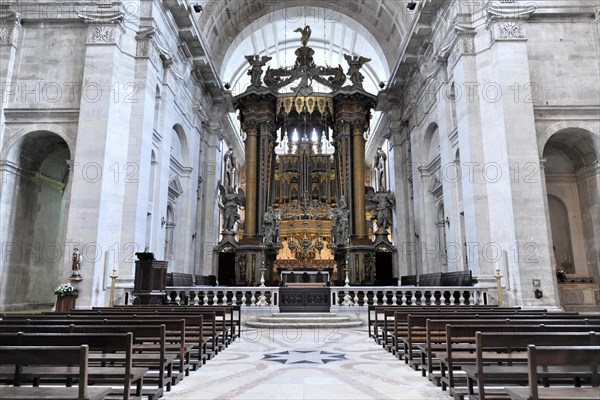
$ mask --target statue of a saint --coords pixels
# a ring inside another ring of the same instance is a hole
[[[337,246],[341,246],[346,245],[349,237],[349,211],[345,201],[344,195],[339,200],[338,206],[333,209],[332,237],[334,242]]]
[[[226,189],[219,180],[218,185],[221,197],[222,205],[224,210],[223,231],[233,231],[236,222],[240,221],[240,216],[238,212],[238,207],[245,204],[245,198],[243,190],[239,187],[237,191],[229,184]]]
[[[377,171],[377,175],[378,189],[380,191],[386,189],[386,163],[387,157],[385,153],[380,146],[377,150],[375,161]]]
[[[225,186],[234,186],[234,177],[236,166],[235,156],[232,149],[230,149],[225,153],[224,158],[225,180]]]
[[[271,205],[267,210],[264,215],[263,221],[264,243],[276,243],[278,234],[278,222]]]
[[[259,55],[249,55],[245,57],[251,67],[248,72],[251,78],[251,86],[255,86],[260,87],[261,85],[261,79],[263,68],[267,62],[273,58],[272,57],[264,56],[260,57]]]
[[[382,233],[386,233],[388,228],[392,225],[392,214],[395,203],[395,197],[393,193],[394,192],[381,190],[376,192],[371,188],[367,192],[367,199],[376,205],[376,211],[371,220],[376,220],[378,229],[377,232]]]
[[[365,63],[371,61],[371,59],[361,56],[353,56],[344,53],[344,57],[349,65],[347,75],[352,83],[352,86],[354,86],[362,88],[362,84],[364,77],[360,70]]]
[[[81,266],[81,255],[79,249],[75,247],[72,256],[72,277],[81,277],[81,270],[80,272]]]

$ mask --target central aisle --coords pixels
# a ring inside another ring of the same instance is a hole
[[[377,345],[368,336],[366,327],[334,331],[330,329],[309,329],[297,330],[291,327],[287,330],[255,329],[242,327],[242,337],[197,371],[193,371],[169,392],[165,392],[164,400],[179,399],[193,400],[202,399],[344,399],[365,399],[448,400],[448,394],[432,384],[428,380]]]

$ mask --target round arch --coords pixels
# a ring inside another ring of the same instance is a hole
[[[235,46],[235,42],[248,27],[265,17],[275,20],[287,20],[291,23],[312,25],[321,24],[324,20],[328,23],[345,24],[349,21],[354,21],[363,36],[369,37],[372,46],[378,46],[381,57],[387,60],[388,65],[394,65],[397,48],[412,20],[412,15],[408,14],[402,3],[390,2],[379,2],[376,8],[365,5],[346,4],[340,3],[330,4],[324,3],[315,5],[314,1],[304,0],[282,2],[234,2],[235,6],[221,7],[212,2],[207,3],[199,17],[199,25],[208,39],[210,49],[220,49],[213,54],[218,71],[220,70],[231,46]],[[388,29],[381,29],[382,24]]]
[[[595,132],[594,129],[597,124],[591,123],[582,123],[570,121],[560,121],[546,128],[538,137],[538,151],[540,155],[543,155],[544,149],[549,140],[555,135],[564,131],[579,132],[586,136],[588,136],[595,149],[596,154],[600,154],[600,132]]]
[[[0,160],[4,159],[8,161],[14,162],[15,154],[18,154],[24,138],[33,133],[42,132],[55,135],[61,138],[65,143],[69,149],[70,154],[74,155],[75,142],[72,138],[74,135],[62,127],[54,124],[43,124],[35,123],[37,124],[28,125],[27,129],[23,128],[13,134],[11,139],[7,140],[6,144],[0,151]]]
[[[183,165],[187,166],[189,163],[189,149],[187,137],[184,128],[179,124],[175,124],[172,128],[176,135],[179,141],[178,146],[180,151],[181,159],[179,160]],[[175,142],[170,145],[174,148],[178,145]]]

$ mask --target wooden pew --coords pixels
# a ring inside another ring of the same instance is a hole
[[[466,319],[479,318],[483,319],[510,318],[524,318],[526,319],[534,317],[545,318],[556,313],[548,313],[544,310],[514,310],[497,309],[493,310],[474,310],[470,312],[465,312],[465,310],[440,310],[435,313],[421,312],[416,313],[411,311],[395,312],[393,330],[387,336],[391,337],[390,341],[393,346],[393,350],[400,359],[404,358],[406,364],[412,360],[412,349],[413,345],[408,345],[409,342],[415,342],[411,335],[419,335],[417,339],[424,341],[425,329],[426,320],[430,318],[445,318]],[[409,333],[409,318],[412,317],[411,324]],[[578,317],[575,313],[571,317]]]
[[[493,330],[497,332],[524,331],[528,330],[539,332],[543,331],[564,332],[571,332],[600,331],[600,320],[594,325],[589,324],[589,320],[573,320],[523,319],[519,320],[501,319],[481,320],[433,319],[426,320],[425,344],[416,345],[421,352],[421,368],[423,376],[428,376],[437,386],[441,385],[441,374],[437,372],[441,369],[440,358],[447,360],[446,326],[464,326],[459,335],[452,337],[453,349],[467,349],[474,348],[475,332],[480,331]]]
[[[75,325],[72,321],[58,320],[49,320],[46,325],[39,325],[35,324],[23,325],[0,323],[0,334],[15,334],[21,332],[25,334],[38,334],[42,333],[55,334],[73,334],[77,333],[98,334],[131,333],[134,341],[132,359],[132,366],[146,368],[150,370],[144,377],[144,383],[155,382],[158,388],[151,391],[148,387],[143,389],[143,394],[151,398],[157,398],[163,395],[164,388],[170,390],[172,381],[176,382],[173,372],[173,364],[179,353],[166,352],[166,325],[141,325],[131,321],[122,325],[97,325],[103,321],[92,320],[78,321]],[[126,362],[126,353],[104,352],[92,352],[89,357],[91,366],[109,363],[117,363],[122,364]],[[146,347],[142,347],[143,342],[151,342]]]
[[[161,313],[154,311],[141,311],[134,313],[118,310],[112,311],[79,311],[67,313],[56,313],[38,314],[34,315],[28,314],[8,315],[2,320],[9,321],[17,319],[26,320],[40,320],[44,319],[48,320],[57,319],[90,319],[107,320],[111,319],[118,320],[127,320],[131,319],[140,320],[144,319],[151,320],[159,324],[166,318],[172,320],[182,319],[186,320],[186,333],[193,332],[194,334],[191,343],[199,342],[199,347],[206,346],[203,342],[206,337],[215,337],[219,334],[216,331],[215,324],[210,321],[206,324],[202,314],[194,313],[182,314],[179,312],[167,312]],[[208,315],[209,319],[214,317],[214,313],[204,313],[204,315]],[[202,363],[205,354],[201,354],[199,358]],[[199,330],[202,326],[202,331],[208,334],[202,334]]]
[[[402,342],[404,345],[404,356],[409,365],[418,371],[420,368],[422,357],[417,357],[421,352],[425,345],[427,336],[426,327],[428,320],[442,318],[447,315],[456,320],[467,319],[471,319],[474,317],[488,318],[495,319],[501,317],[527,320],[540,318],[553,317],[555,313],[538,312],[529,310],[520,310],[503,314],[500,309],[492,312],[486,312],[471,314],[456,314],[452,317],[450,313],[432,314],[411,314],[407,315],[406,330],[406,336],[402,337],[396,338],[396,342]],[[445,332],[439,336],[444,336]]]
[[[7,400],[17,399],[26,400],[38,400],[42,399],[53,400],[103,400],[110,393],[111,389],[102,387],[88,387],[88,361],[89,349],[87,345],[79,346],[0,346],[0,366],[12,366],[13,375],[12,380],[14,387],[0,387],[0,398]],[[22,370],[20,365],[35,366],[42,366],[46,368],[60,367],[65,368],[71,368],[78,371],[76,377],[78,383],[77,387],[49,387],[45,386],[31,387],[21,386],[21,376]]]
[[[476,337],[476,365],[464,365],[460,367],[466,372],[468,397],[469,400],[485,400],[488,390],[485,385],[508,386],[528,383],[527,353],[525,349],[530,345],[549,346],[559,345],[570,346],[600,346],[600,332],[574,332],[570,333],[558,332],[530,333],[507,333],[477,332]],[[567,379],[573,381],[591,378],[591,371],[587,369],[576,369],[568,365],[560,364],[554,368],[538,372],[538,376],[551,382],[557,380],[563,381]],[[508,396],[503,388],[494,392]],[[495,365],[500,363],[504,365]]]
[[[411,306],[401,305],[391,306],[388,305],[384,306],[369,306],[369,332],[373,331],[372,336],[376,342],[385,346],[388,340],[387,333],[391,328],[393,322],[394,312],[409,311],[416,313],[419,312],[426,312],[430,313],[448,311],[465,311],[469,312],[473,310],[483,311],[486,310],[490,311],[498,308],[497,306],[479,305],[447,306]],[[519,310],[519,307],[512,307],[510,308],[502,308],[505,310]],[[371,312],[375,315],[371,318]]]
[[[512,400],[559,400],[563,399],[596,400],[600,397],[600,378],[598,369],[600,365],[600,346],[565,347],[529,345],[527,358],[528,368],[528,388],[516,387],[505,387],[506,392],[510,395]],[[591,374],[591,387],[568,387],[564,386],[556,387],[539,387],[540,373],[552,366],[563,366],[566,365],[573,366],[577,369],[586,367]]]
[[[0,345],[15,346],[52,346],[87,345],[90,351],[94,351],[106,353],[121,352],[125,353],[125,358],[121,363],[122,367],[110,366],[88,366],[88,383],[96,385],[122,385],[122,391],[113,389],[110,394],[117,394],[128,400],[131,396],[131,387],[135,386],[134,398],[141,398],[144,375],[148,372],[147,368],[132,367],[133,343],[133,337],[132,333],[120,334],[71,334],[67,333],[41,334],[19,333],[15,334],[0,334]],[[79,369],[70,367],[36,367],[28,366],[22,368],[21,379],[37,383],[43,381],[59,382],[75,378],[79,373]],[[7,374],[7,370],[2,370],[1,378],[5,381]]]
[[[526,325],[535,324],[553,325],[560,324],[581,323],[581,321],[574,320],[530,319],[524,319],[491,320],[471,320],[465,325],[461,325],[455,320],[446,325],[445,351],[436,353],[436,359],[439,359],[441,374],[440,378],[441,382],[442,390],[449,388],[450,395],[455,396],[455,398],[462,398],[467,391],[464,388],[458,389],[459,382],[458,382],[454,373],[464,365],[471,365],[475,364],[475,349],[474,345],[477,332],[495,333],[502,332],[506,329],[511,330],[511,328],[503,328],[501,324],[523,326],[524,324],[525,328],[519,328],[514,327],[511,331],[519,332],[523,329],[527,332],[528,328]],[[466,382],[462,386],[466,386]]]
[[[189,350],[191,354],[197,361],[192,363],[193,370],[199,368],[206,360],[214,357],[224,347],[222,343],[225,341],[227,327],[224,321],[224,309],[212,308],[209,310],[200,309],[192,310],[164,308],[143,308],[135,310],[135,314],[118,308],[113,310],[108,309],[102,310],[95,310],[90,314],[76,313],[78,314],[69,314],[77,318],[83,315],[97,315],[105,318],[122,319],[126,318],[145,319],[155,319],[159,321],[168,318],[184,319],[186,322],[186,335],[188,343],[194,344]]]

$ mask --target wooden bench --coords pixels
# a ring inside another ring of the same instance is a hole
[[[560,400],[564,399],[591,400],[597,400],[600,396],[600,378],[599,374],[600,358],[600,346],[583,346],[573,347],[541,346],[529,345],[527,354],[528,372],[528,388],[518,387],[505,387],[506,391],[513,400]],[[552,366],[566,366],[571,366],[577,369],[587,369],[591,375],[591,387],[575,387],[571,386],[549,387],[539,387],[540,378],[545,370]]]
[[[227,334],[227,326],[224,321],[225,313],[224,309],[214,308],[210,308],[210,311],[203,309],[192,310],[167,308],[162,307],[158,308],[146,308],[136,309],[134,313],[118,308],[113,310],[109,309],[97,309],[88,313],[69,314],[76,318],[80,318],[84,315],[97,315],[95,316],[111,319],[125,319],[129,318],[140,319],[153,319],[160,321],[166,318],[173,319],[184,319],[186,322],[186,335],[188,343],[193,344],[190,350],[197,361],[192,364],[193,368],[196,369],[223,349]]]
[[[88,362],[89,348],[86,344],[79,346],[0,346],[0,367],[11,366],[13,372],[12,381],[13,387],[0,387],[0,398],[6,400],[40,400],[44,399],[51,400],[104,400],[110,392],[111,388],[95,387],[88,387]],[[76,376],[77,387],[49,387],[45,386],[29,387],[22,386],[22,365],[33,366],[41,366],[45,368],[54,368],[58,367],[69,368],[75,368],[79,371]]]
[[[103,380],[110,380],[112,375],[117,376],[122,380],[131,375],[131,383],[123,385],[124,393],[128,393],[128,387],[132,384],[137,384],[135,395],[156,398],[162,396],[164,389],[170,390],[173,379],[173,363],[179,353],[166,351],[166,334],[165,325],[145,325],[129,323],[106,325],[115,321],[82,321],[78,325],[77,321],[51,320],[44,320],[48,325],[39,325],[34,322],[41,322],[34,319],[33,324],[24,325],[7,324],[7,321],[0,321],[0,331],[3,336],[11,333],[22,332],[38,338],[47,337],[43,340],[53,340],[53,343],[61,343],[62,339],[58,337],[51,339],[50,335],[65,334],[71,335],[73,341],[78,340],[90,345],[95,352],[90,354],[90,360],[99,366],[109,363],[116,363],[127,366],[131,363],[132,369],[130,375],[121,370],[94,369],[90,379],[99,383]],[[131,344],[127,347],[119,347],[113,338],[116,334],[131,335]],[[145,383],[157,383],[157,389],[146,388],[142,391],[142,376]]]
[[[88,366],[88,383],[95,385],[120,385],[120,391],[113,390],[110,394],[117,394],[126,399],[131,398],[131,387],[135,388],[133,396],[139,399],[142,395],[143,378],[149,369],[140,367],[133,367],[133,335],[129,333],[115,333],[111,332],[103,334],[91,333],[46,333],[46,329],[39,329],[43,332],[25,333],[21,332],[15,333],[1,333],[0,338],[0,344],[8,346],[64,346],[85,345],[89,347]],[[64,381],[65,376],[70,379],[78,372],[70,367],[33,367],[29,366],[24,368],[21,375],[22,379],[32,382],[37,386],[40,381]],[[108,367],[95,362],[98,356],[110,356],[110,360],[113,364]],[[118,366],[114,365],[114,354],[119,354]],[[2,380],[6,379],[6,371],[2,371]]]
[[[413,313],[423,312],[428,313],[452,311],[461,311],[470,312],[474,310],[482,311],[486,310],[490,311],[498,308],[497,306],[477,305],[450,306],[418,306],[394,305],[396,306],[387,305],[385,306],[369,306],[368,323],[369,321],[369,333],[373,330],[372,336],[378,344],[382,344],[386,342],[385,333],[389,331],[394,318],[394,312],[409,311]],[[519,307],[503,308],[505,310],[519,310]],[[375,315],[371,316],[372,312]]]
[[[450,394],[456,398],[461,398],[467,393],[466,386],[466,380],[457,380],[456,371],[461,370],[464,365],[474,365],[476,361],[475,346],[475,337],[478,332],[483,332],[493,334],[506,332],[507,329],[515,334],[522,333],[521,329],[530,332],[527,325],[536,323],[541,324],[549,324],[556,320],[542,319],[517,319],[515,320],[468,320],[468,325],[460,325],[455,321],[450,322],[455,325],[446,325],[445,351],[436,353],[436,359],[439,360],[441,375],[439,379],[443,390],[449,389]],[[519,327],[504,328],[501,324],[509,325],[515,325]],[[518,328],[524,326],[524,328]]]
[[[394,326],[393,331],[388,333],[391,338],[390,342],[393,350],[399,358],[404,358],[405,363],[410,363],[413,358],[413,343],[423,343],[425,335],[425,326],[426,320],[432,318],[465,319],[480,318],[484,319],[511,318],[527,319],[534,318],[543,318],[548,315],[545,310],[512,310],[497,309],[493,310],[477,310],[467,313],[463,310],[452,311],[447,310],[436,312],[435,314],[423,312],[418,313],[410,312],[394,312]],[[419,367],[413,364],[414,369]]]
[[[452,342],[451,349],[461,348],[462,350],[474,348],[475,332],[480,331],[493,330],[497,332],[508,332],[512,331],[519,332],[527,331],[538,332],[548,331],[557,332],[573,332],[600,331],[600,323],[596,325],[587,325],[585,320],[581,321],[575,320],[550,320],[528,319],[514,320],[506,319],[476,320],[468,319],[464,320],[448,319],[428,319],[426,322],[425,343],[416,345],[421,352],[421,365],[422,375],[427,377],[439,387],[441,383],[441,369],[440,358],[446,360],[447,356],[446,350],[447,346],[446,326],[463,326],[462,330],[451,337]],[[567,325],[575,321],[579,325]]]
[[[530,345],[549,346],[557,345],[572,346],[600,346],[600,332],[577,332],[511,333],[477,332],[476,339],[475,365],[464,365],[460,368],[465,371],[467,379],[467,392],[469,400],[486,400],[487,385],[504,386],[521,385],[528,382],[527,354],[526,350]],[[571,366],[567,363],[555,364],[555,368],[548,368],[538,372],[538,376],[548,382],[569,380],[576,383],[584,379],[589,379],[592,375],[589,368],[578,369]],[[507,396],[503,387],[493,393]]]

